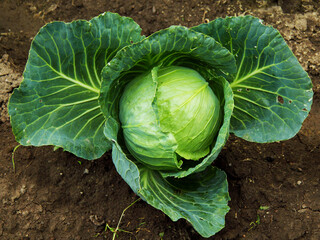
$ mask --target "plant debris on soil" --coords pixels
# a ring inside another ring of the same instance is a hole
[[[19,146],[14,153],[15,172],[12,163],[12,155],[14,148],[18,145],[13,136],[7,111],[7,103],[11,93],[20,83],[32,39],[43,25],[52,21],[70,21],[78,19],[89,19],[103,12],[110,11],[133,18],[144,30],[143,34],[147,35],[171,25],[183,25],[189,27],[221,17],[250,14],[262,19],[265,23],[278,29],[312,80],[315,94],[311,112],[297,136],[287,141],[267,144],[250,143],[232,136],[214,164],[226,171],[228,177],[231,200],[229,204],[231,211],[226,215],[226,227],[210,239],[305,239],[316,240],[320,239],[320,108],[320,4],[318,0],[293,0],[289,3],[281,0],[259,0],[175,1],[171,0],[153,1],[132,1],[74,0],[70,1],[54,0],[39,1],[33,0],[0,0],[0,190],[0,239],[112,239],[113,233],[110,229],[115,229],[122,211],[138,198],[116,172],[109,152],[96,161],[86,161],[61,150],[54,151],[52,146],[35,148]],[[173,222],[161,212],[140,200],[128,209],[122,219],[116,239],[163,239],[167,240],[186,239],[202,239],[185,220]]]

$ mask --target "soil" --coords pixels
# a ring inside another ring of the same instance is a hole
[[[248,0],[190,1],[176,0],[151,1],[143,0],[139,1],[121,0],[110,1],[96,0],[74,0],[70,1],[54,0],[39,1],[33,0],[0,0],[0,174],[0,239],[112,239],[113,232],[106,228],[106,224],[114,229],[123,210],[133,202],[137,197],[117,173],[112,163],[110,153],[106,153],[100,160],[88,161],[78,158],[68,152],[54,151],[52,147],[18,147],[14,155],[15,171],[11,160],[12,152],[17,144],[12,133],[6,107],[9,96],[22,79],[22,73],[26,62],[31,41],[41,26],[51,21],[71,21],[77,19],[89,19],[105,11],[117,12],[122,15],[132,17],[142,28],[145,36],[173,24],[178,25],[193,26],[218,17],[251,14],[264,20],[265,24],[272,25],[279,30],[312,80],[315,94],[311,112],[298,135],[288,141],[266,144],[249,143],[232,135],[215,164],[227,172],[231,199],[229,205],[231,209],[226,218],[226,227],[210,239],[301,239],[320,240],[320,123],[320,4],[318,0]],[[202,239],[185,220],[173,222],[161,212],[140,200],[129,208],[121,222],[119,231],[116,239],[163,239],[167,240],[186,239]]]

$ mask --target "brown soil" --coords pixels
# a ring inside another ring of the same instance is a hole
[[[217,17],[251,14],[260,18],[280,31],[313,81],[315,94],[311,112],[298,135],[291,140],[269,144],[261,144],[249,143],[232,135],[215,164],[227,172],[231,199],[230,205],[231,210],[226,217],[226,227],[212,239],[305,239],[316,240],[320,239],[320,193],[319,189],[320,177],[320,41],[320,3],[316,0],[254,0],[184,1],[162,0],[142,1],[119,0],[114,1],[92,0],[75,0],[71,1],[53,0],[40,1],[32,0],[0,0],[0,179],[0,239],[112,239],[112,232],[105,230],[106,223],[115,228],[123,210],[137,198],[128,186],[117,173],[111,161],[110,153],[106,153],[101,159],[94,161],[84,161],[67,152],[53,151],[53,147],[19,147],[15,155],[15,173],[11,161],[11,155],[16,144],[8,119],[6,105],[9,96],[20,81],[32,38],[43,24],[54,20],[69,21],[76,19],[89,19],[105,11],[117,12],[123,15],[131,17],[140,24],[146,35],[174,24],[192,26]],[[119,232],[117,239],[162,239],[168,240],[185,239],[202,239],[185,220],[173,222],[161,212],[140,200],[127,211],[119,228],[131,233]]]

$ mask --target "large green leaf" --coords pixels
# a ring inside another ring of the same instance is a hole
[[[159,209],[169,216],[174,221],[183,218],[190,222],[198,233],[204,237],[210,237],[222,229],[225,224],[225,216],[229,209],[227,204],[230,199],[228,192],[228,185],[226,175],[224,172],[214,167],[208,167],[205,171],[191,175],[182,179],[168,178],[163,178],[159,172],[144,168],[140,168],[140,183],[142,188],[140,193],[147,202],[156,208]]]
[[[93,159],[100,157],[104,152],[110,148],[110,144],[103,133],[105,119],[100,109],[98,101],[101,82],[101,70],[113,57],[117,51],[125,46],[142,39],[140,27],[130,18],[121,17],[117,14],[111,13],[106,13],[87,21],[81,20],[70,23],[54,22],[43,27],[33,40],[24,74],[24,79],[19,88],[15,90],[10,100],[9,109],[13,131],[17,141],[24,145],[55,145],[63,148],[82,158]]]
[[[113,142],[112,158],[116,168],[121,177],[125,180],[135,193],[152,206],[162,211],[166,214],[174,221],[183,218],[190,222],[198,233],[204,237],[210,237],[222,229],[225,223],[225,214],[229,211],[228,202],[230,198],[228,194],[228,185],[226,175],[223,171],[213,167],[208,167],[206,171],[188,176],[182,179],[169,178],[165,178],[157,171],[149,169],[142,165],[129,159],[122,149],[118,142],[117,133],[119,125],[110,118],[108,125],[113,127],[105,128],[105,133],[109,140]]]
[[[204,33],[214,38],[230,51],[236,57],[237,67],[237,72],[230,80],[234,95],[235,106],[231,122],[231,131],[238,136],[250,141],[261,142],[270,142],[288,139],[294,136],[299,130],[311,107],[313,94],[311,82],[307,74],[302,68],[297,60],[278,31],[271,27],[263,25],[261,20],[250,16],[243,17],[231,17],[223,19],[219,18],[207,24],[202,24],[191,29]]]

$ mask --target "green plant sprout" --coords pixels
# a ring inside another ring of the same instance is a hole
[[[164,234],[164,232],[160,232],[159,234],[160,240],[163,240]]]
[[[251,222],[250,225],[251,227],[247,230],[250,231],[254,228],[258,226],[257,225],[261,224],[260,223],[260,217],[261,216],[257,215],[257,218],[255,222]]]
[[[122,218],[123,217],[125,212],[132,206],[137,202],[141,200],[141,198],[138,198],[123,210],[120,217],[117,225],[116,228],[110,227],[109,224],[106,224],[105,231],[110,230],[112,233],[113,231],[113,236],[112,240],[114,240],[117,236],[117,232],[123,232],[134,235],[133,233],[119,228]]]
[[[15,146],[12,153],[12,160],[11,158],[12,162],[13,172],[15,173],[16,170],[14,157],[16,150],[22,145],[20,144],[16,146]]]
[[[271,207],[269,206],[260,206],[259,209],[262,210],[267,210]]]

